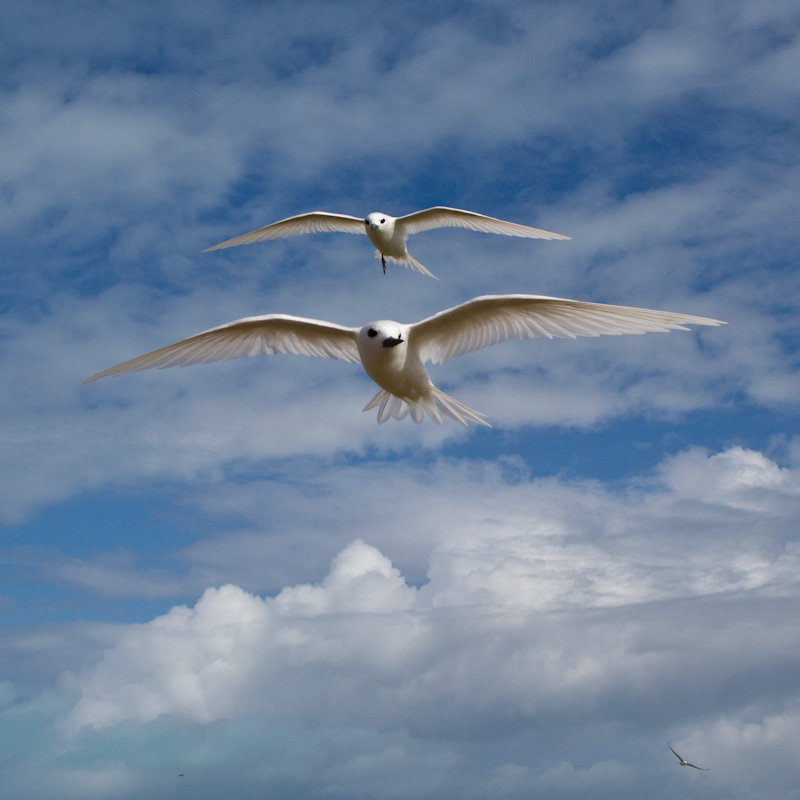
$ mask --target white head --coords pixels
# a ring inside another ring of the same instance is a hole
[[[393,218],[380,212],[372,212],[364,219],[366,230],[369,231],[378,231],[390,226],[393,221]]]
[[[407,332],[403,326],[396,322],[385,320],[381,320],[364,325],[357,334],[357,345],[361,354],[370,353],[377,357],[383,350],[391,350],[407,342]]]

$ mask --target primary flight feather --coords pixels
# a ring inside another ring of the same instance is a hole
[[[450,358],[513,338],[567,338],[687,330],[687,325],[725,325],[718,320],[670,312],[531,295],[482,296],[411,325],[381,319],[356,329],[318,320],[275,314],[245,318],[209,330],[125,362],[97,374],[83,383],[145,369],[188,365],[255,355],[282,353],[317,356],[359,363],[380,389],[363,410],[378,407],[378,424],[392,417],[399,420],[410,414],[415,423],[422,422],[425,413],[438,424],[444,415],[462,426],[470,421],[488,426],[482,415],[434,387],[424,362],[445,363]]]
[[[396,218],[381,212],[372,212],[365,218],[319,211],[311,212],[290,217],[220,243],[204,250],[206,252],[234,246],[310,233],[327,232],[342,232],[354,234],[366,234],[376,249],[375,257],[381,259],[384,273],[388,260],[431,277],[435,277],[429,270],[409,254],[406,243],[410,235],[424,231],[448,227],[459,227],[477,231],[528,238],[566,240],[570,237],[464,210],[439,206],[419,211]]]

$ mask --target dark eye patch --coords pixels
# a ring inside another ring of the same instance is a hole
[[[377,335],[377,331],[375,329],[371,328],[368,331],[368,336],[370,337],[374,337]]]

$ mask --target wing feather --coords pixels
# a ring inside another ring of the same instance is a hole
[[[399,218],[407,234],[413,234],[429,230],[447,227],[458,227],[482,232],[515,236],[529,238],[567,240],[571,237],[519,224],[506,221],[469,211],[439,206],[412,213]]]
[[[612,305],[533,295],[501,295],[479,297],[453,308],[443,311],[412,326],[410,337],[423,362],[443,363],[453,357],[513,338],[570,338],[606,335],[639,334],[675,330],[688,330],[687,325],[721,325],[726,323],[717,320],[672,312]]]
[[[355,234],[366,234],[364,220],[353,216],[316,211],[290,217],[222,242],[206,249],[202,252],[207,252],[239,245],[312,233],[327,232],[341,232]]]
[[[360,363],[356,340],[356,329],[315,320],[276,314],[241,319],[209,330],[127,361],[98,373],[82,383],[88,383],[101,378],[154,368],[162,369],[175,366],[185,366],[264,354],[268,355],[280,353],[322,357]]]

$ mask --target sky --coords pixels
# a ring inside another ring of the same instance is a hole
[[[738,0],[325,2],[32,0],[4,4],[0,13],[0,354],[4,387],[0,397],[0,786],[14,800],[120,798],[434,800],[800,799],[800,393],[797,256],[800,249],[800,12],[795,2]],[[727,326],[614,338],[510,341],[430,367],[436,386],[486,415],[493,428],[388,420],[360,412],[377,388],[356,364],[280,354],[80,383],[123,360],[241,317],[280,312],[357,327],[377,318],[414,322],[481,294],[539,294],[696,314],[726,321]],[[403,214],[436,205],[463,208],[571,236],[569,241],[528,240],[450,229],[415,235],[411,251],[440,281],[389,264],[384,277],[365,236],[317,234],[205,253],[215,243],[302,211]],[[668,744],[708,772],[681,767]]]

